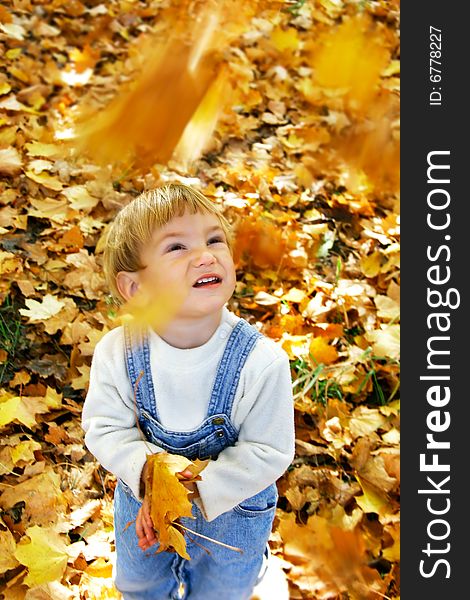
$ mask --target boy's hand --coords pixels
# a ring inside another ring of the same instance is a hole
[[[184,486],[188,490],[192,493],[189,498],[191,501],[199,497],[199,494],[196,482],[194,480],[194,474],[188,469],[185,470],[177,474],[180,481]],[[185,479],[193,479],[193,481],[185,481]],[[200,479],[200,477],[197,478]]]
[[[155,532],[150,514],[150,506],[147,498],[145,498],[136,516],[136,533],[139,540],[138,544],[142,551],[149,549],[153,545],[159,541],[155,533]]]

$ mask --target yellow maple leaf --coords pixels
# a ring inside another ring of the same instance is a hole
[[[10,451],[12,461],[15,465],[20,462],[28,463],[32,463],[35,459],[33,452],[41,449],[41,444],[33,440],[24,440],[15,445]]]
[[[51,528],[42,528],[36,525],[26,530],[26,535],[22,538],[18,544],[14,555],[17,560],[28,568],[28,574],[23,582],[30,587],[61,578],[65,570],[68,558],[67,549],[64,538],[57,533]]]
[[[357,527],[348,530],[335,526],[326,518],[312,514],[305,525],[297,523],[295,515],[291,513],[281,513],[279,530],[284,546],[284,553],[287,558],[292,557],[292,562],[297,565],[301,565],[303,571],[313,583],[314,576],[320,578],[323,592],[327,587],[330,592],[350,591],[353,598],[363,597],[354,592],[357,587],[372,583],[380,580],[379,575],[367,566],[368,558],[364,542],[361,533]]]
[[[30,428],[37,422],[34,415],[34,410],[27,406],[21,397],[16,396],[16,397],[5,394],[0,399],[0,428],[14,421],[17,421],[25,425]]]
[[[174,523],[181,517],[187,517],[194,518],[192,514],[192,505],[188,497],[188,491],[180,481],[177,474],[187,469],[191,470],[194,475],[192,479],[185,481],[195,481],[200,479],[199,474],[209,461],[191,461],[182,456],[161,452],[148,457],[147,461],[148,469],[148,476],[146,482],[146,495],[150,501],[150,512],[155,529],[158,533],[159,545],[158,553],[173,548],[181,556],[190,561],[186,548],[184,536]]]

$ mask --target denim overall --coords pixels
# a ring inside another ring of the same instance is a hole
[[[185,560],[176,553],[167,551],[155,554],[158,544],[144,552],[139,548],[134,523],[127,525],[135,519],[140,504],[126,484],[119,480],[115,493],[115,520],[116,552],[115,584],[126,600],[249,600],[259,575],[273,522],[278,495],[275,483],[210,522],[206,521],[195,502],[192,509],[195,519],[181,518],[182,524],[201,534],[241,549],[242,553],[215,544],[202,538],[186,533],[187,550],[192,560]],[[227,447],[236,445],[238,433],[231,421],[232,407],[242,368],[248,356],[261,334],[242,318],[231,332],[218,367],[206,417],[197,429],[182,432],[166,429],[160,423],[152,379],[148,339],[145,332],[139,333],[125,327],[125,344],[128,372],[134,390],[137,379],[141,376],[136,395],[139,423],[147,439],[170,453],[180,454],[190,459],[215,459]]]

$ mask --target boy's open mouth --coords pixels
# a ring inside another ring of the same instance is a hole
[[[210,275],[212,276],[207,276],[199,278],[193,286],[194,287],[198,288],[203,287],[208,287],[217,284],[221,282],[221,279],[217,276],[213,275],[215,276]]]

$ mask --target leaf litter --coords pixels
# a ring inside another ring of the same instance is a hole
[[[112,500],[116,482],[84,448],[80,419],[94,346],[106,332],[123,322],[168,318],[172,308],[164,297],[154,313],[143,297],[140,306],[115,307],[107,294],[102,273],[102,251],[107,228],[117,210],[138,193],[164,181],[181,181],[197,186],[220,207],[236,229],[235,250],[237,286],[229,308],[254,324],[288,352],[292,371],[296,426],[296,457],[278,484],[280,495],[270,546],[287,574],[291,598],[399,598],[399,303],[400,293],[399,164],[399,2],[313,2],[201,3],[192,1],[81,3],[13,0],[0,8],[0,273],[0,427],[0,595],[7,600],[30,598],[119,598],[111,579],[114,550]],[[167,525],[179,521],[167,512],[157,516]]]

